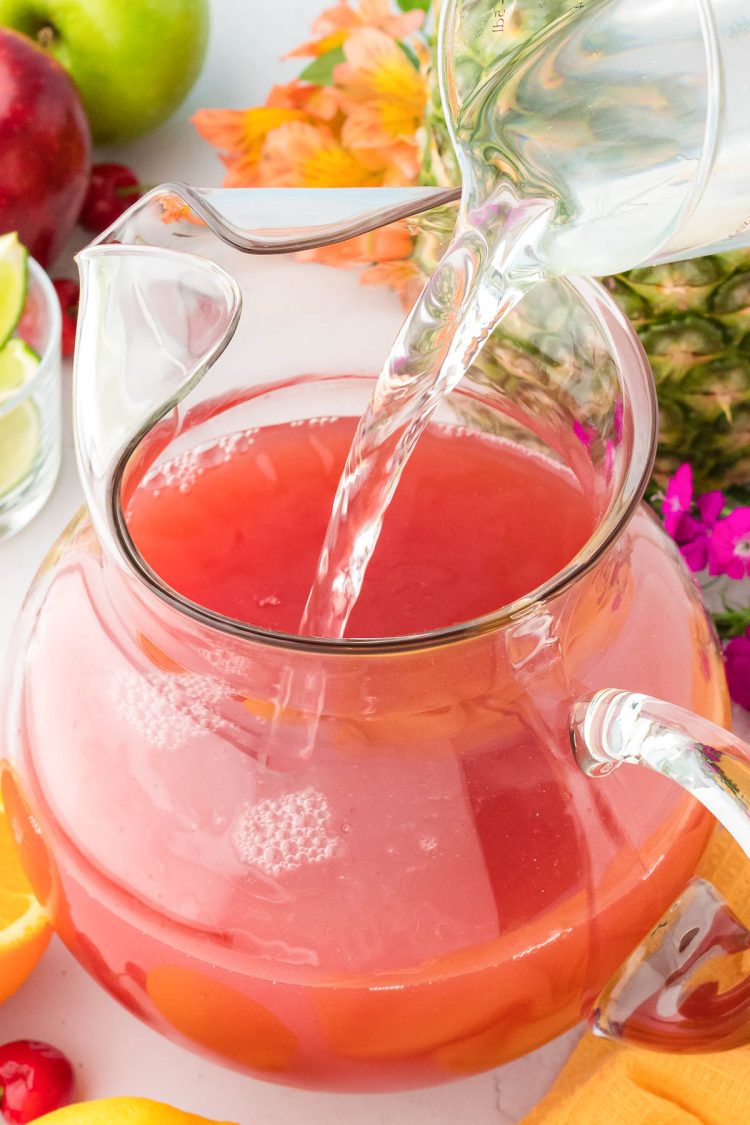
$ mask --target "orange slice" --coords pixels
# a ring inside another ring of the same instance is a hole
[[[20,862],[10,819],[5,813],[4,806],[0,802],[0,1003],[6,999],[19,988],[35,967],[47,947],[52,932],[45,913],[35,897]]]
[[[71,1105],[37,1119],[35,1125],[234,1125],[229,1122],[220,1122],[182,1111],[171,1106],[146,1099],[132,1097],[114,1097]]]
[[[189,968],[166,965],[148,972],[146,985],[149,996],[161,1014],[175,1030],[197,1045],[242,1068],[263,1072],[283,1072],[290,1068],[297,1050],[296,1037],[275,1015],[258,1002],[230,987]]]

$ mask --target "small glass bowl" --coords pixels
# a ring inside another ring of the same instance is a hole
[[[40,356],[41,361],[36,371],[15,394],[0,402],[0,540],[7,539],[25,527],[40,510],[51,494],[60,469],[62,440],[61,410],[61,311],[56,291],[45,271],[34,261],[29,259],[28,289],[26,303],[17,332]]]

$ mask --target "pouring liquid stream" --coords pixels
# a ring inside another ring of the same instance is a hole
[[[559,204],[552,183],[528,198],[510,178],[508,164],[495,161],[502,81],[490,68],[461,105],[451,95],[450,55],[464,52],[468,31],[461,26],[462,0],[446,0],[442,14],[438,58],[444,116],[462,176],[461,204],[450,244],[405,321],[391,349],[366,410],[359,423],[337,491],[316,574],[298,629],[302,635],[342,638],[355,605],[390,502],[417,441],[444,398],[454,390],[496,327],[543,275],[550,233]]]
[[[356,431],[336,494],[318,568],[298,630],[305,635],[342,638],[357,600],[390,503],[418,439],[445,397],[454,390],[494,329],[541,276],[534,248],[548,223],[551,205],[542,199],[518,204],[503,185],[488,204],[474,212],[462,208],[451,244],[399,332]]]

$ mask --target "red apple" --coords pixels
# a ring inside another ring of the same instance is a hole
[[[51,263],[62,249],[76,223],[87,188],[90,165],[91,139],[87,119],[74,83],[62,66],[23,35],[4,28],[0,30],[0,234],[15,230],[32,255],[43,265]]]

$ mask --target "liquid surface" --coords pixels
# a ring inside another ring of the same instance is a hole
[[[568,564],[592,533],[595,516],[573,475],[495,438],[456,427],[432,426],[425,431],[391,506],[361,595],[351,617],[346,635],[363,637],[396,636],[428,631],[471,620],[491,612],[530,592]],[[128,520],[133,539],[156,574],[187,598],[220,613],[271,630],[296,633],[316,565],[337,484],[354,431],[354,419],[344,418],[264,428],[188,454],[158,470],[132,500]]]

